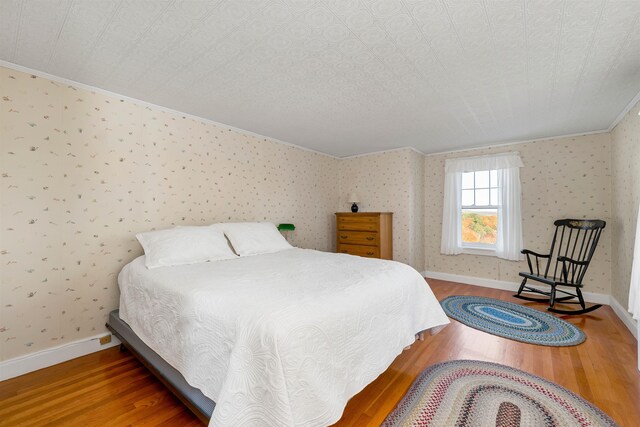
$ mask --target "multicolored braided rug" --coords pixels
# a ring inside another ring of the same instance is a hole
[[[552,382],[520,370],[494,363],[469,360],[454,360],[433,365],[420,374],[398,405],[381,425],[387,427],[443,427],[447,426],[466,427],[529,427],[618,426],[610,417],[590,403],[568,390]]]
[[[528,343],[549,346],[571,346],[580,344],[587,338],[580,329],[569,323],[550,314],[517,304],[490,298],[473,296],[450,296],[441,301],[441,305],[448,316],[470,327],[499,336]]]

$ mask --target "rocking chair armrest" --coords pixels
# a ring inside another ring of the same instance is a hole
[[[585,266],[589,264],[589,261],[577,261],[565,256],[558,256],[557,260],[560,262],[564,263],[567,262],[574,264],[578,266]]]
[[[550,258],[551,255],[549,254],[540,254],[533,251],[527,249],[523,249],[521,252],[522,254],[529,255],[529,254],[533,255],[537,257],[544,258]]]
[[[530,250],[524,249],[520,252],[526,256],[527,263],[531,274],[540,274],[540,265],[538,259],[541,258],[550,258],[551,254],[547,255],[539,254]],[[531,255],[535,256],[535,273],[534,270],[534,265],[532,262]]]

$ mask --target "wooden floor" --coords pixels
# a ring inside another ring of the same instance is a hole
[[[418,373],[424,368],[437,362],[454,359],[472,359],[496,362],[515,367],[551,380],[569,389],[590,401],[614,418],[622,426],[640,426],[640,375],[636,369],[637,361],[636,341],[608,306],[586,315],[562,317],[587,333],[587,342],[575,347],[542,347],[505,339],[472,329],[455,321],[437,335],[415,344],[396,359],[389,369],[349,402],[337,426],[378,426],[402,397]],[[130,353],[113,348],[0,383],[0,425],[67,425],[98,426],[159,425],[202,426],[201,422],[161,385]],[[438,300],[450,295],[479,295],[523,303],[512,298],[508,292],[434,280],[429,280]],[[544,306],[534,303],[525,304],[538,309]]]

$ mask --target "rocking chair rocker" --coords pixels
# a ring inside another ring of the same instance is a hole
[[[518,291],[514,297],[529,301],[548,302],[549,306],[547,310],[555,313],[566,314],[584,314],[600,308],[600,303],[587,308],[581,291],[583,279],[596,248],[601,233],[607,222],[600,220],[561,219],[554,222],[556,228],[548,254],[539,254],[526,249],[521,251],[527,258],[529,272],[520,272],[519,275],[524,278]],[[526,285],[528,278],[551,287],[549,292]],[[573,310],[558,309],[554,307],[556,301],[565,304],[580,304],[581,309]],[[546,298],[535,298],[523,295],[524,292],[546,295]],[[543,271],[540,270],[540,259],[546,259],[546,264]],[[559,288],[575,288],[575,293]],[[564,294],[564,296],[556,297],[557,292]],[[569,301],[575,298],[579,301]],[[549,271],[552,266],[554,271]]]

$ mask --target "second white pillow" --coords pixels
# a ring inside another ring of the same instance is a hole
[[[267,253],[272,253],[293,248],[277,229],[274,224],[265,222],[255,223],[245,222],[247,223],[225,223],[215,224],[216,228],[222,228],[225,234],[231,243],[236,253],[241,256],[255,255]]]

